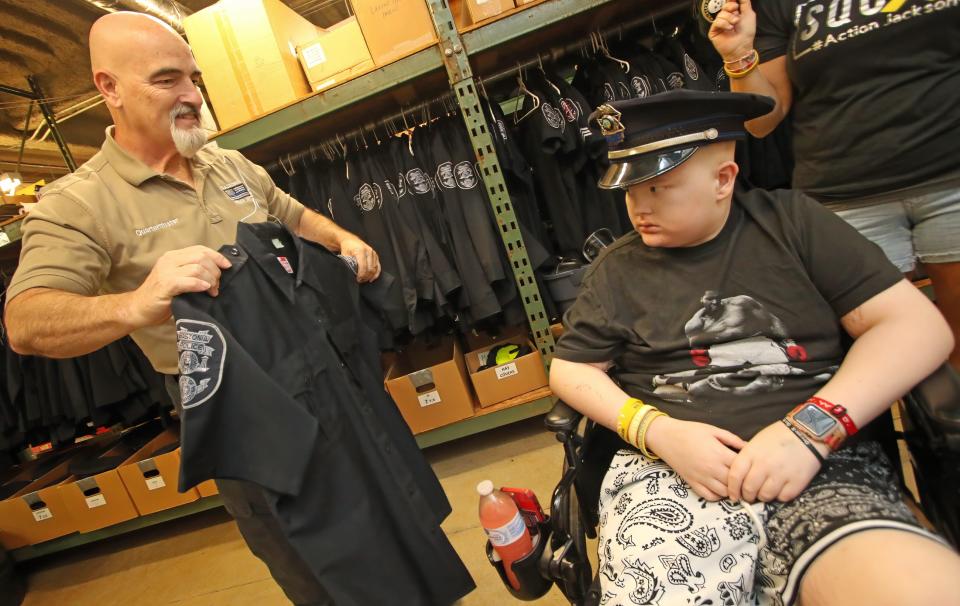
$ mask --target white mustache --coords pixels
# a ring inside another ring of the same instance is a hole
[[[171,115],[173,119],[175,119],[184,116],[190,116],[199,119],[199,110],[190,106],[185,105],[181,105],[176,107],[171,111]]]

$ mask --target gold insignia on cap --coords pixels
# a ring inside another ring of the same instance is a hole
[[[603,135],[607,140],[609,144],[616,144],[621,142],[625,136],[623,134],[625,129],[620,119],[623,114],[608,104],[601,104],[593,113],[590,117],[591,120],[596,122],[599,126]]]

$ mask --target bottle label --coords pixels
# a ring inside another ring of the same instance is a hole
[[[507,524],[498,528],[492,529],[485,529],[491,543],[495,547],[500,547],[509,545],[522,537],[527,529],[521,515],[518,511],[514,518]]]

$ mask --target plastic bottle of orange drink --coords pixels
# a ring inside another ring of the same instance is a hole
[[[505,572],[510,583],[515,589],[520,590],[519,583],[511,567],[511,563],[529,554],[533,548],[531,536],[513,499],[507,494],[499,490],[495,490],[493,484],[489,479],[477,484],[477,490],[480,496],[479,505],[479,513],[480,521],[492,545],[503,562]]]

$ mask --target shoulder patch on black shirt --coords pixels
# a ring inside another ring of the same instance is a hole
[[[182,319],[176,322],[180,377],[179,384],[183,408],[187,409],[200,405],[216,393],[222,381],[226,351],[226,341],[220,329],[214,324],[207,322]]]

